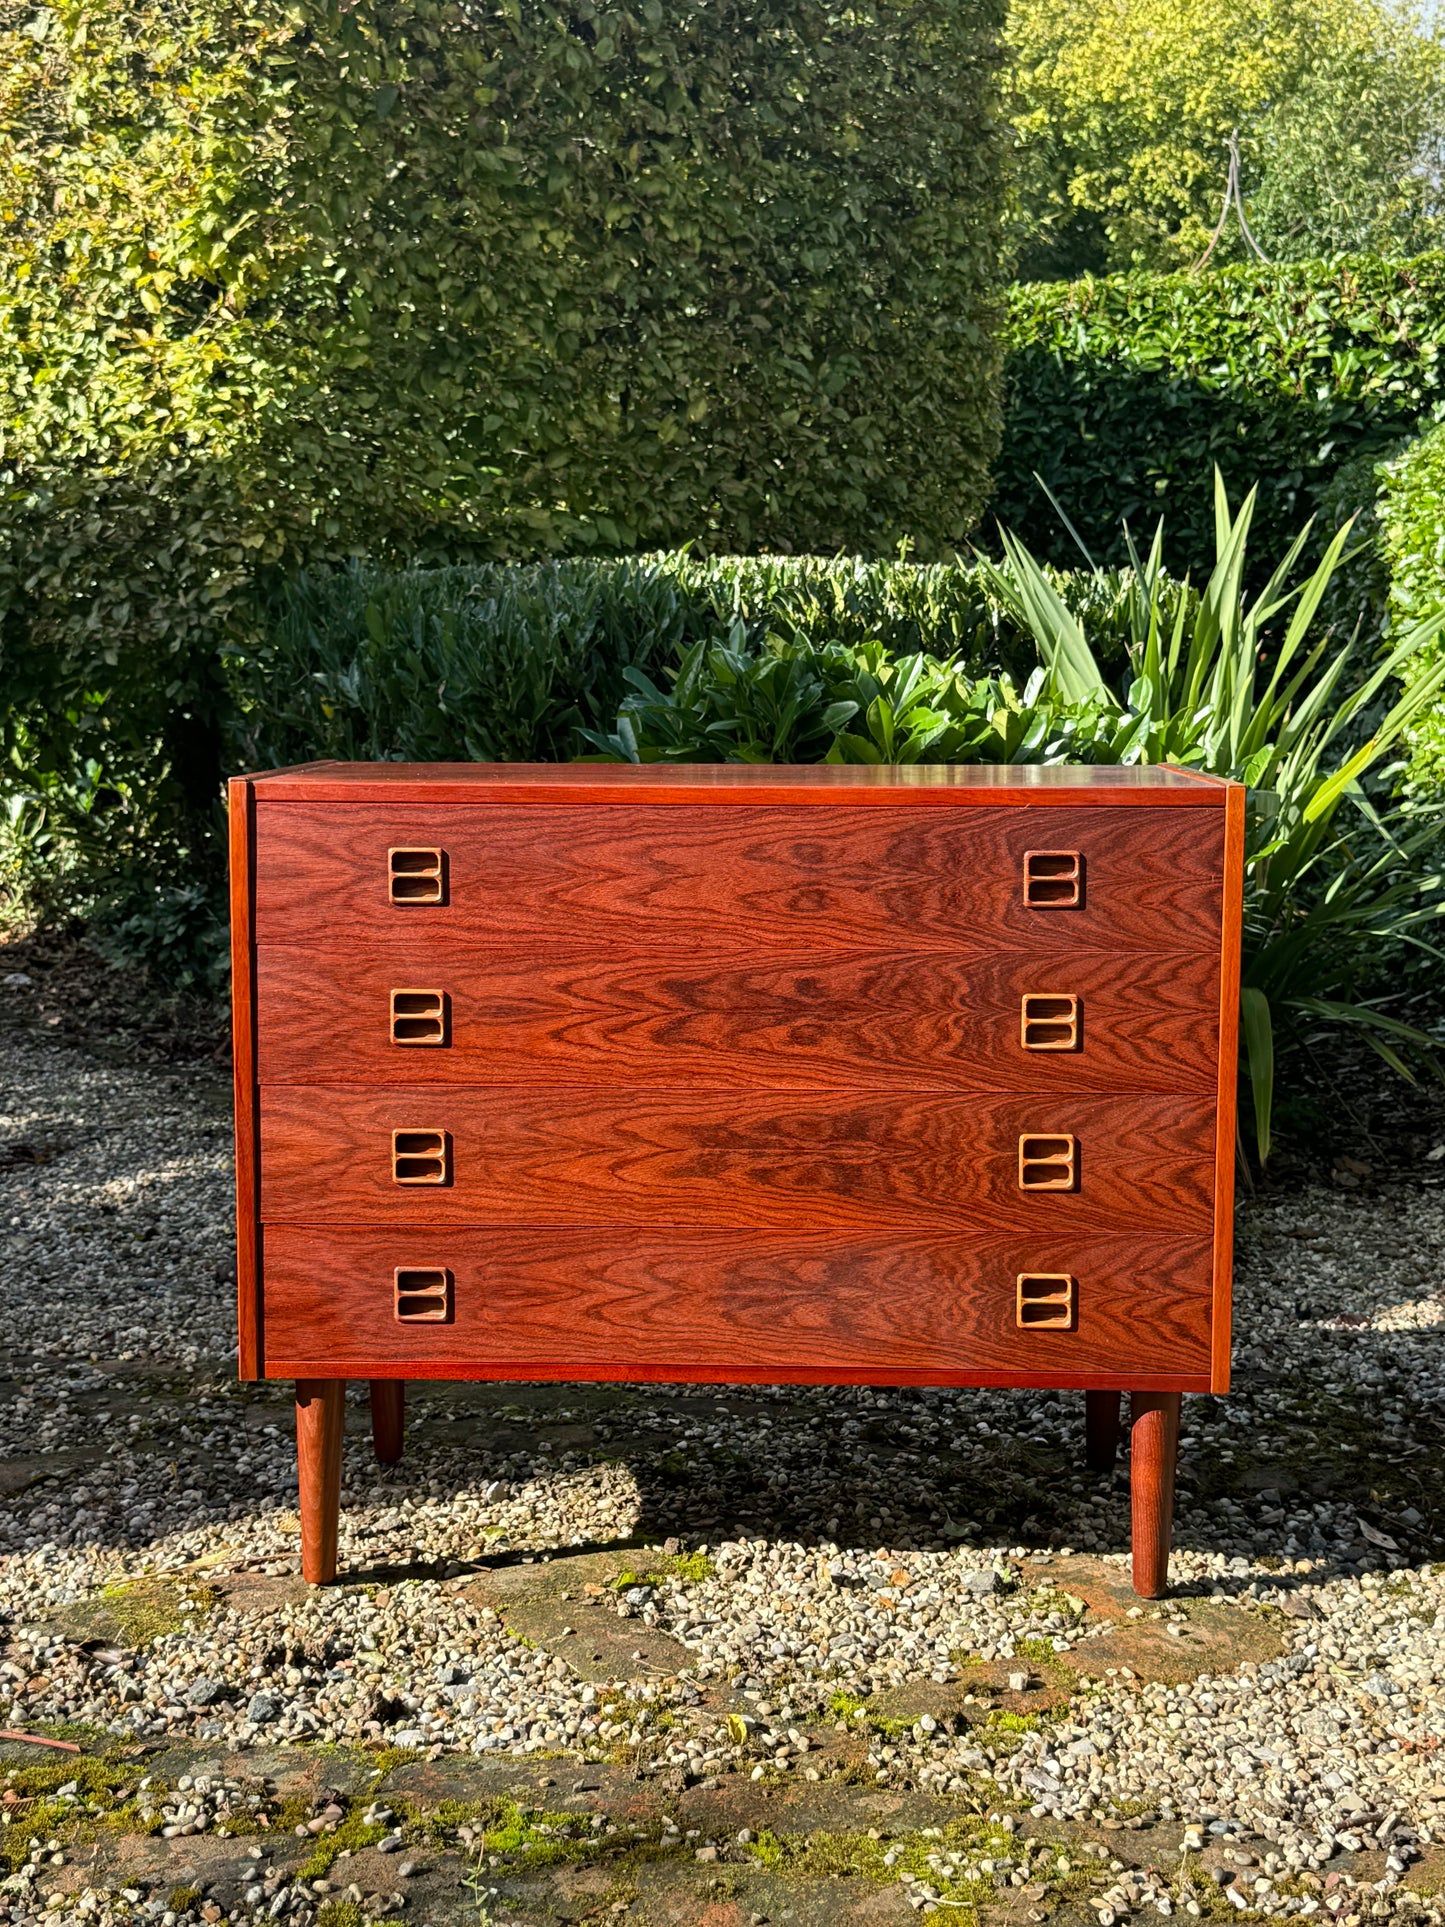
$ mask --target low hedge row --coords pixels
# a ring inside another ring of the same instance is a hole
[[[816,647],[878,643],[891,655],[957,656],[973,671],[996,667],[1026,675],[1036,660],[1034,646],[986,587],[975,566],[809,557],[699,558],[685,552],[636,559],[398,571],[354,569],[295,578],[274,600],[262,645],[229,658],[231,761],[244,766],[274,766],[314,756],[410,760],[553,760],[577,754],[580,729],[612,725],[630,667],[661,679],[696,644],[731,640],[755,647],[771,634]],[[1107,661],[1122,660],[1129,630],[1122,579],[1056,572],[1053,580]]]
[[[313,758],[437,760],[548,760],[569,758],[585,745],[579,731],[612,727],[632,668],[660,681],[698,642],[756,645],[776,635],[814,646],[873,644],[898,657],[920,652],[958,657],[970,669],[1032,670],[1035,651],[971,566],[803,557],[702,558],[682,552],[638,558],[397,570],[356,566],[293,575],[275,589],[254,631],[209,662],[222,761],[231,768],[275,766]],[[10,815],[0,820],[0,853],[27,887],[49,891],[52,908],[86,910],[117,954],[162,960],[170,978],[222,970],[217,866],[155,857],[183,858],[187,814],[176,776],[174,742],[102,695],[76,732],[86,753],[9,774]],[[1121,579],[1059,573],[1053,579],[1106,660],[1122,660],[1130,623]]]

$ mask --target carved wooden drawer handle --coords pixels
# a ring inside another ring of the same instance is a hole
[[[453,1276],[446,1267],[414,1267],[395,1269],[395,1315],[397,1322],[410,1323],[433,1322],[450,1322],[452,1315]]]
[[[1073,1051],[1080,1047],[1082,1011],[1081,1000],[1075,996],[1038,993],[1023,995],[1021,1002],[1021,1025],[1020,1038],[1023,1049],[1031,1051]]]
[[[1018,1327],[1025,1329],[1073,1330],[1076,1318],[1076,1280],[1068,1274],[1018,1274],[1016,1282],[1016,1314]]]
[[[1081,907],[1084,897],[1084,858],[1078,851],[1028,851],[1023,857],[1023,889],[1025,906],[1033,908],[1056,908]]]
[[[393,904],[404,906],[445,903],[447,898],[447,871],[446,852],[438,847],[396,847],[388,850],[388,883],[389,899]]]
[[[1078,1176],[1078,1141],[1072,1134],[1038,1135],[1020,1135],[1018,1143],[1018,1180],[1020,1189],[1038,1191],[1071,1191],[1076,1188]]]
[[[392,1180],[399,1185],[448,1185],[451,1180],[451,1146],[449,1134],[443,1131],[425,1130],[392,1130]]]
[[[393,1044],[409,1046],[445,1046],[449,1040],[449,995],[443,990],[403,987],[390,991],[390,1031]]]

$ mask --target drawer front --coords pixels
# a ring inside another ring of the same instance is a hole
[[[398,1092],[318,1086],[264,1086],[261,1093],[261,1210],[265,1220],[434,1227],[445,1225],[772,1228],[917,1227],[982,1228],[1070,1238],[1140,1228],[1170,1236],[1211,1234],[1215,1119],[1207,1098],[947,1095],[932,1092],[774,1093],[725,1090],[475,1087],[429,1085]]]
[[[644,806],[435,807],[422,794],[391,805],[266,803],[257,812],[255,926],[258,940],[296,942],[449,932],[535,944],[559,941],[609,956],[624,932],[636,945],[691,943],[726,932],[751,951],[831,950],[897,944],[950,949],[1005,937],[1022,945],[1218,950],[1221,927],[1223,811],[1140,807],[891,809]]]
[[[1119,1384],[1204,1389],[1209,1370],[1210,1250],[1205,1241],[1176,1240],[796,1234],[670,1230],[664,1235],[612,1230],[487,1231],[462,1227],[396,1232],[280,1225],[264,1229],[264,1345],[269,1377],[368,1376],[376,1367],[398,1376],[959,1383]],[[1073,1330],[1019,1329],[1017,1279],[1020,1274],[1070,1276],[1077,1282]],[[405,1280],[407,1320],[397,1317],[397,1270]]]
[[[257,951],[259,1081],[263,1084],[526,1084],[597,1081],[611,1086],[723,1084],[779,1088],[889,1086],[979,1091],[1214,1093],[1216,1083],[1220,968],[1218,955],[1073,952],[1064,955],[798,954],[759,959],[743,946],[639,953],[618,943],[607,956],[505,940],[470,942],[419,934],[411,941],[364,947],[339,938],[324,949],[264,943]],[[1032,1050],[1023,1046],[1023,998],[1047,998]],[[1075,1049],[1054,1022],[1058,999],[1077,999]],[[396,991],[417,1014],[394,1019]]]

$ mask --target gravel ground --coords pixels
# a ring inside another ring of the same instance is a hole
[[[138,1830],[166,1839],[251,1833],[270,1796],[245,1765],[260,1750],[322,1742],[421,1758],[616,1764],[670,1787],[841,1785],[937,1795],[977,1821],[972,1835],[875,1846],[906,1914],[1021,1890],[1045,1920],[1094,1866],[1088,1904],[1104,1927],[1140,1908],[1217,1915],[1445,1918],[1409,1874],[1445,1837],[1445,1567],[1438,1456],[1445,1429],[1445,1164],[1430,1156],[1391,1189],[1365,1177],[1254,1202],[1243,1212],[1237,1290],[1237,1391],[1185,1401],[1173,1595],[1161,1608],[1126,1604],[1127,1481],[1083,1472],[1081,1398],[1010,1392],[440,1386],[419,1392],[402,1466],[373,1464],[359,1407],[347,1442],[341,1556],[348,1583],[306,1596],[298,1585],[293,1442],[283,1388],[234,1384],[228,1123],[213,1078],[197,1071],[101,1063],[19,1026],[0,1031],[0,1276],[6,1281],[6,1398],[0,1413],[1,1722],[28,1732],[75,1730],[113,1761],[179,1742],[208,1746],[236,1770],[125,1793]],[[228,1902],[174,1906],[140,1887],[61,1888],[47,1919],[362,1919],[398,1909],[407,1893],[279,1881],[273,1871]],[[1181,1854],[1162,1872],[1059,1857],[1059,1826],[1174,1826]],[[67,1857],[58,1829],[0,1886],[0,1920],[39,1915]],[[406,1849],[408,1823],[339,1801],[311,1832],[362,1824],[369,1847]],[[703,1864],[759,1862],[761,1838],[682,1842],[657,1836]],[[503,1581],[551,1586],[530,1634]],[[508,1863],[477,1833],[477,1877]],[[479,1888],[469,1917],[509,1917]]]

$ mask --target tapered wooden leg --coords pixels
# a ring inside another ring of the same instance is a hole
[[[375,1457],[381,1464],[393,1464],[401,1459],[404,1447],[404,1380],[370,1380],[370,1401],[372,1432]]]
[[[1131,1394],[1131,1464],[1132,1562],[1134,1591],[1143,1598],[1158,1598],[1167,1591],[1181,1395],[1174,1393],[1139,1392]]]
[[[1121,1394],[1117,1391],[1088,1391],[1085,1395],[1085,1442],[1087,1467],[1097,1472],[1110,1472],[1116,1464],[1121,1434]]]
[[[296,1414],[303,1577],[311,1584],[325,1584],[336,1576],[345,1380],[309,1380],[296,1383]]]

